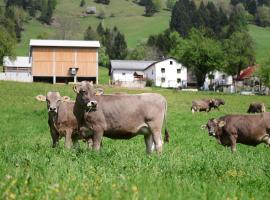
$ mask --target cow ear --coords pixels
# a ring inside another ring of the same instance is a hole
[[[220,121],[219,120],[218,125],[220,128],[226,125],[226,122],[224,121]]]
[[[99,96],[104,94],[104,90],[101,88],[97,88],[95,92],[95,95]]]
[[[70,97],[66,96],[62,96],[64,97],[61,97],[61,101],[67,102],[70,101]]]
[[[73,87],[73,91],[76,93],[79,93],[79,87],[76,83]]]
[[[206,129],[206,125],[201,125],[201,129]]]
[[[88,82],[90,83],[90,86],[93,86],[93,81]]]
[[[37,95],[36,98],[36,100],[40,101],[44,101],[42,102],[46,101],[46,97],[43,95]]]

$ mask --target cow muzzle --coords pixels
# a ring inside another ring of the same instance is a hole
[[[57,108],[55,107],[49,107],[48,111],[53,113],[57,113]]]
[[[92,111],[96,111],[97,107],[97,101],[91,101],[87,103],[87,108],[88,112]]]

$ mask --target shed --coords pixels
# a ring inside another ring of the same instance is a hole
[[[52,83],[61,82],[74,81],[75,83],[78,78],[79,81],[84,80],[90,80],[98,83],[98,49],[100,45],[99,41],[91,41],[69,40],[30,40],[30,56],[32,59],[32,72],[34,81],[47,80],[54,82]]]

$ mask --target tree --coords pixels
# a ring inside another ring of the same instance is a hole
[[[222,66],[224,62],[223,53],[220,42],[210,38],[204,36],[202,32],[196,29],[192,29],[189,34],[187,39],[180,38],[174,43],[176,43],[175,47],[171,50],[170,55],[176,58],[185,66],[193,71],[195,75],[197,80],[198,88],[200,88],[203,86],[206,76],[206,74],[216,69],[218,69]]]
[[[42,0],[41,9],[41,14],[39,19],[43,22],[49,24],[50,24],[52,20],[53,12],[56,6],[56,0]]]
[[[104,46],[101,46],[99,49],[99,55],[98,53],[99,57],[99,65],[104,67],[108,67],[109,65],[110,60],[108,55],[106,54],[106,50]]]
[[[176,1],[177,0],[167,0],[166,2],[166,6],[168,10],[172,10],[174,5],[175,5]]]
[[[12,36],[5,28],[0,26],[0,47],[1,45],[0,52],[0,64],[2,65],[4,55],[5,56],[9,56],[14,57],[15,55],[15,49],[16,41]]]
[[[246,68],[249,65],[251,65],[255,63],[255,58],[254,43],[251,37],[248,33],[247,31],[241,30],[243,31],[235,32],[231,35],[229,39],[224,40],[223,44],[224,46],[224,51],[226,59],[227,64],[225,68],[224,67],[225,72],[226,72],[231,75],[235,75],[239,76],[242,69]]]
[[[259,69],[258,74],[260,78],[261,81],[265,86],[270,87],[270,60],[269,58],[267,59],[266,60],[262,62],[262,64]]]
[[[115,57],[111,58],[114,59],[125,59],[128,53],[127,45],[125,39],[124,35],[119,32],[118,32],[115,38],[114,43],[114,48],[113,46]]]
[[[173,8],[171,18],[170,25],[170,29],[173,30],[177,31],[182,37],[186,37],[187,36],[189,31],[191,28],[192,27],[191,22],[192,17],[190,16],[189,5],[189,0],[180,0],[178,1],[177,1]]]
[[[85,4],[85,0],[81,0],[80,5],[80,7],[84,7],[86,3]]]
[[[270,8],[266,6],[261,6],[259,7],[258,7],[256,15],[256,23],[261,26],[265,27],[270,25]]]
[[[102,22],[101,21],[97,27],[96,31],[101,38],[104,34],[105,32],[105,30],[104,26]]]
[[[90,25],[89,25],[84,34],[84,40],[98,40],[98,36],[96,32],[95,33],[95,29],[94,31]]]
[[[55,20],[59,23],[59,26],[57,26],[56,33],[56,38],[59,39],[65,40],[68,39],[73,39],[77,38],[77,35],[80,31],[80,25],[77,20],[76,21],[73,17],[67,16],[63,17],[60,17]]]

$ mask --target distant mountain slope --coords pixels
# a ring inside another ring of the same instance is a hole
[[[59,18],[72,17],[74,21],[79,22],[80,26],[79,29],[76,25],[76,32],[71,39],[82,39],[85,30],[90,24],[94,29],[102,20],[95,15],[84,16],[84,12],[87,6],[95,6],[97,10],[97,14],[103,10],[106,16],[103,22],[106,27],[110,27],[117,26],[125,35],[129,48],[133,48],[138,43],[147,39],[150,34],[155,34],[161,32],[169,27],[169,22],[171,13],[167,10],[163,9],[152,17],[147,17],[143,16],[144,12],[144,7],[132,2],[131,0],[112,0],[109,5],[98,4],[93,1],[95,0],[86,0],[86,6],[82,8],[79,6],[80,0],[59,0],[53,17],[56,19],[55,25],[50,26],[41,24],[41,23],[34,19],[25,25],[25,30],[22,35],[22,42],[18,45],[17,54],[20,55],[27,55],[29,39],[38,37],[39,36],[44,36],[50,39],[55,38],[58,20]],[[164,4],[165,0],[163,0]]]

